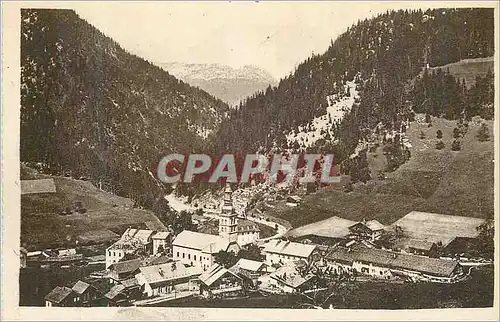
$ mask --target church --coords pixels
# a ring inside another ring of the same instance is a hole
[[[255,242],[260,238],[260,229],[257,224],[249,220],[243,218],[239,218],[234,209],[232,198],[232,190],[229,184],[227,184],[224,193],[219,216],[219,235],[226,238],[231,241],[235,241],[241,246]]]

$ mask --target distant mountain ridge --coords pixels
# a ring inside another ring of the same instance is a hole
[[[264,90],[270,85],[275,86],[277,82],[270,73],[261,68],[251,65],[246,65],[239,68],[233,68],[229,66],[221,64],[197,64],[191,63],[169,62],[156,64],[174,76],[188,83],[193,86],[196,86],[232,105],[236,105],[242,100],[256,92]]]

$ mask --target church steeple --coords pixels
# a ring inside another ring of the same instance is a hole
[[[234,209],[232,199],[232,190],[229,184],[227,182],[224,192],[223,200],[221,206],[219,224],[219,235],[233,239],[237,237],[237,215]]]

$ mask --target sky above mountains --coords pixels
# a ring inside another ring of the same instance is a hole
[[[320,54],[327,49],[331,41],[360,19],[365,19],[384,12],[389,9],[414,8],[416,4],[387,2],[378,3],[320,2],[273,2],[269,3],[241,2],[200,2],[196,3],[178,2],[137,3],[131,2],[116,3],[106,3],[86,4],[76,3],[72,5],[79,15],[116,41],[127,50],[152,62],[161,63],[175,62],[190,63],[216,63],[238,68],[245,65],[253,65],[261,67],[278,79],[287,75],[301,62],[313,53]]]

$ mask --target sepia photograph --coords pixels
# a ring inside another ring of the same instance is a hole
[[[2,145],[15,145],[2,153],[2,252],[14,253],[20,264],[2,258],[14,275],[1,274],[16,290],[12,303],[22,309],[63,307],[83,314],[99,307],[114,312],[137,312],[142,319],[165,318],[152,312],[167,308],[184,313],[176,319],[198,319],[202,316],[186,316],[186,309],[219,310],[232,319],[256,319],[242,309],[255,309],[263,319],[280,319],[279,308],[308,321],[319,311],[328,319],[340,318],[337,312],[433,311],[453,314],[454,310],[498,309],[498,199],[498,12],[497,2],[478,3],[324,2],[220,2],[119,2],[31,3],[19,4],[9,22],[3,22],[2,39],[8,32],[13,40],[2,42],[2,69],[10,67],[16,87],[2,88],[2,102],[6,96],[13,105],[2,104]],[[12,235],[4,233],[11,222],[14,227]],[[13,63],[3,57],[8,49]]]

